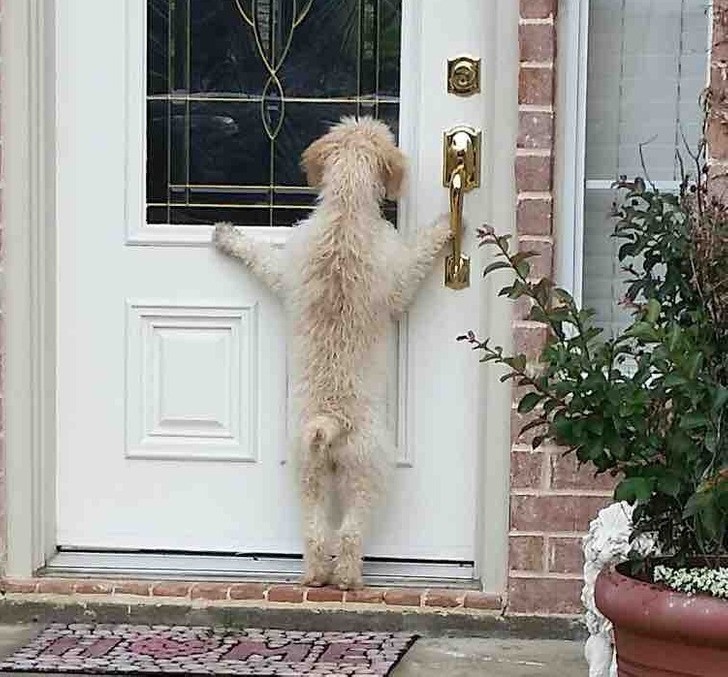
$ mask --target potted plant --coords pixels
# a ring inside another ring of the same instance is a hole
[[[617,479],[614,498],[634,505],[632,538],[649,533],[661,557],[640,557],[599,575],[595,599],[603,614],[614,622],[620,675],[728,675],[728,445],[728,208],[712,195],[702,145],[692,157],[697,171],[683,179],[678,195],[661,192],[641,178],[630,182],[623,177],[616,186],[623,200],[615,208],[615,237],[622,241],[618,257],[629,276],[624,301],[631,310],[631,325],[614,336],[606,336],[592,324],[593,311],[578,308],[572,296],[547,279],[533,280],[530,275],[531,251],[511,252],[509,237],[484,226],[478,233],[481,244],[496,248],[496,259],[485,268],[484,276],[504,268],[514,274],[499,294],[528,305],[527,319],[546,325],[550,337],[537,359],[530,362],[524,354],[511,354],[470,332],[460,338],[480,354],[481,361],[505,366],[503,379],[525,389],[517,410],[531,418],[523,430],[534,430],[534,449],[548,439],[600,473],[609,473]]]

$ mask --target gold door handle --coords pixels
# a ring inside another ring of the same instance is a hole
[[[456,290],[467,288],[470,283],[470,258],[462,254],[463,208],[463,193],[480,186],[480,160],[481,132],[466,126],[457,126],[444,133],[443,162],[443,185],[449,189],[450,223],[452,238],[452,254],[446,257],[445,266],[445,284],[448,288]]]

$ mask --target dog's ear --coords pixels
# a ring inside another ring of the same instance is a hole
[[[304,151],[302,155],[301,165],[306,175],[308,185],[315,188],[320,188],[322,183],[324,167],[331,148],[330,142],[326,137],[322,137],[310,144]]]
[[[404,189],[407,170],[407,161],[405,155],[397,148],[393,148],[387,155],[384,165],[384,182],[387,199],[397,199],[402,193]]]

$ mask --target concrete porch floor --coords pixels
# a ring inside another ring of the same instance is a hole
[[[535,677],[583,677],[587,669],[582,653],[582,643],[573,641],[549,640],[515,640],[484,638],[470,638],[424,637],[419,640],[393,672],[391,677]],[[38,624],[0,624],[0,658],[5,656],[30,639],[42,626]],[[30,673],[21,673],[27,677]]]

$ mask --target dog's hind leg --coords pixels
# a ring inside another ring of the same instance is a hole
[[[332,531],[329,517],[332,477],[325,458],[321,455],[310,455],[305,452],[301,470],[301,486],[304,527],[304,572],[302,580],[303,585],[318,586],[326,585],[331,579],[333,564],[330,549]]]
[[[381,490],[382,474],[377,462],[377,446],[374,440],[361,435],[351,434],[344,455],[337,464],[336,479],[339,500],[342,512],[342,521],[335,543],[334,581],[341,589],[354,589],[362,586],[362,558],[363,536],[368,523],[373,505]]]

